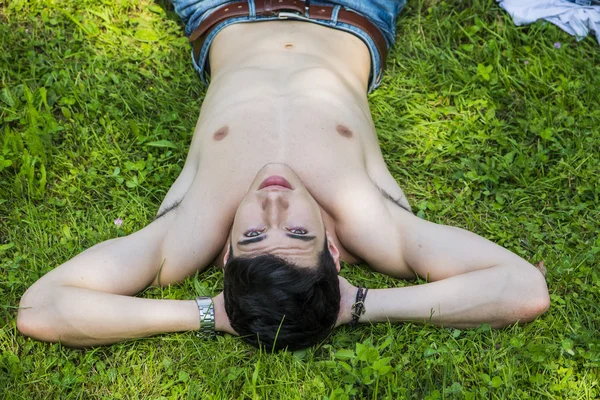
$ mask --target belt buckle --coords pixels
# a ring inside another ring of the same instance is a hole
[[[282,20],[293,19],[308,21],[310,21],[310,19],[300,14],[293,12],[287,12],[283,11],[285,12],[279,12],[278,15],[278,19]]]

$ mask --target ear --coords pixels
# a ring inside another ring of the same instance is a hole
[[[340,259],[340,254],[339,250],[335,244],[333,240],[333,238],[330,233],[326,231],[326,238],[328,243],[328,247],[329,251],[333,258],[336,266],[336,270],[339,272],[341,268],[339,257]]]
[[[224,267],[227,263],[230,257],[230,253],[231,247],[228,245],[225,253],[223,259],[223,265]]]

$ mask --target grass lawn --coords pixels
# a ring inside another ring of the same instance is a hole
[[[486,326],[467,331],[410,324],[340,327],[323,345],[303,351],[266,354],[229,335],[206,341],[192,333],[169,334],[85,351],[30,340],[18,334],[15,323],[20,296],[39,277],[93,244],[138,230],[153,218],[164,195],[181,170],[205,90],[190,63],[188,44],[176,15],[159,0],[0,0],[0,399],[124,398],[178,399],[241,398],[306,398],[525,399],[529,398],[592,399],[600,396],[600,282],[598,268],[600,239],[600,46],[591,37],[579,42],[549,23],[517,28],[493,0],[452,1],[410,0],[399,21],[397,44],[390,55],[383,85],[369,98],[385,159],[420,217],[465,228],[499,243],[533,263],[545,263],[552,304],[549,311],[533,323],[495,331]],[[221,271],[212,268],[178,286],[148,289],[139,296],[175,299],[217,294],[223,286]],[[343,266],[342,273],[351,283],[380,287],[414,284],[384,277],[362,267]],[[112,221],[122,218],[120,228]]]

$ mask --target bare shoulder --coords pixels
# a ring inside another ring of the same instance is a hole
[[[208,267],[220,253],[227,239],[234,211],[226,204],[218,200],[212,191],[203,186],[193,187],[180,199],[173,198],[171,205],[163,210],[167,212],[157,218],[172,218],[172,222],[165,235],[162,252],[163,256],[160,280],[157,279],[156,284],[165,285],[182,279]]]
[[[376,182],[367,176],[365,180],[357,180],[357,185],[345,191],[337,207],[337,217],[336,233],[342,244],[346,249],[357,257],[363,260],[376,271],[402,278],[411,278],[415,275],[403,262],[401,240],[401,232],[397,223],[397,215],[406,214],[407,218],[414,217],[403,193],[396,183],[397,190],[388,183],[383,187],[382,181]]]

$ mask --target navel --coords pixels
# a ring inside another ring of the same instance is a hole
[[[294,48],[294,45],[292,43],[289,43],[285,44],[284,48],[285,46],[285,50],[286,49],[290,50]]]
[[[353,137],[353,132],[347,127],[343,125],[339,124],[336,127],[336,131],[342,136],[349,139]]]
[[[215,141],[219,141],[223,139],[228,135],[229,131],[229,130],[228,126],[224,126],[218,130],[213,134],[213,138]]]

